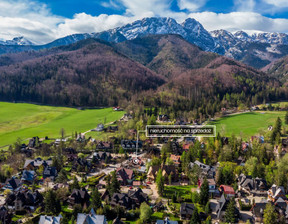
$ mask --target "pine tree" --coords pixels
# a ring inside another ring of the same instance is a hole
[[[77,189],[81,189],[80,188],[79,182],[76,176],[74,176],[73,179],[73,183],[71,185],[71,190]]]
[[[120,191],[120,184],[117,178],[115,170],[113,173],[112,171],[111,184],[110,191],[110,195],[113,195],[115,193],[119,193]]]
[[[288,124],[288,110],[285,115],[285,124]]]
[[[209,200],[209,185],[207,179],[205,178],[201,186],[200,191],[200,204],[202,205],[206,205]]]
[[[94,209],[95,211],[102,206],[101,200],[101,196],[97,188],[98,187],[95,187],[92,192],[91,199],[91,203],[90,207]]]
[[[52,190],[48,190],[50,191],[46,192],[44,200],[45,208],[45,213],[47,214],[51,214],[55,215],[59,212],[61,211],[61,207],[60,202],[57,198],[57,197],[56,193]]]
[[[165,188],[164,183],[165,185],[164,181],[165,182],[163,175],[162,177],[162,169],[159,169],[156,177],[156,182],[158,193],[160,196],[163,196],[164,190],[164,186]]]
[[[276,214],[274,206],[271,203],[267,203],[266,208],[265,207],[263,218],[264,224],[273,224],[278,223],[277,220],[278,216],[277,218],[277,212]]]
[[[236,212],[235,203],[235,199],[233,198],[229,201],[225,214],[225,222],[230,223],[236,223],[236,219],[235,216]]]
[[[196,206],[192,214],[192,216],[190,222],[190,224],[201,224],[201,221],[199,216],[197,207]]]

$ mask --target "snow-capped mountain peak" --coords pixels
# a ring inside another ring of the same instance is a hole
[[[34,45],[31,41],[26,38],[22,36],[20,37],[16,37],[11,40],[1,41],[0,40],[0,44],[5,45]]]

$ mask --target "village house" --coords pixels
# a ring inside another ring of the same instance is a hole
[[[174,182],[178,181],[178,171],[176,169],[175,165],[166,165],[160,166],[156,165],[158,166],[150,166],[150,167],[147,173],[147,180],[150,181],[154,181],[156,180],[157,172],[160,170],[158,169],[162,169],[162,176],[164,176],[167,182],[169,175],[173,176],[172,177],[172,181]]]
[[[38,143],[39,145],[40,141],[38,136],[34,137],[29,140],[28,146],[29,148],[33,148],[37,146]]]
[[[37,191],[33,192],[29,190],[25,189],[8,195],[5,201],[5,203],[8,207],[16,211],[21,211],[26,210],[33,211],[38,207],[42,205],[44,199],[42,195]]]
[[[28,184],[28,185],[33,183],[36,177],[36,174],[34,170],[24,170],[22,174],[21,181],[26,184]]]
[[[92,167],[91,161],[90,163],[88,160],[87,160],[83,158],[77,158],[77,160],[75,160],[73,164],[72,169],[77,170],[83,171],[87,170],[89,171]]]
[[[270,189],[269,189],[267,193],[268,195],[268,201],[270,201],[274,202],[278,200],[278,198],[281,198],[285,200],[286,202],[287,198],[285,194],[285,190],[284,187],[275,185],[274,183]]]
[[[224,193],[228,198],[232,198],[235,197],[235,192],[233,188],[233,187],[226,185],[220,185],[219,190],[222,194]]]
[[[146,202],[148,202],[148,195],[143,192],[139,187],[137,190],[129,190],[128,193],[114,193],[111,199],[110,204],[113,207],[119,206],[124,208],[127,209],[134,209],[140,207],[141,203]]]
[[[39,224],[60,224],[62,219],[63,218],[61,214],[58,216],[51,216],[41,215],[40,217]]]
[[[247,176],[243,174],[240,174],[237,180],[238,182],[238,190],[241,191],[242,191],[250,195],[257,196],[262,196],[266,197],[268,188],[267,185],[266,180],[261,178],[252,178],[251,176]]]
[[[94,153],[93,154],[93,161],[100,161],[104,162],[102,161],[107,161],[109,162],[112,158],[111,153],[105,152],[96,152]]]
[[[136,149],[137,145],[137,141],[131,140],[121,140],[121,147],[124,149]],[[139,150],[141,147],[142,149],[143,143],[142,141],[138,141],[138,146]]]
[[[117,178],[121,185],[125,186],[126,185],[132,185],[132,184],[134,177],[134,171],[130,169],[125,168],[121,168],[121,167],[117,169],[116,170],[116,174]]]
[[[23,169],[28,170],[32,170],[39,169],[42,165],[43,169],[47,166],[50,166],[52,164],[52,160],[51,158],[47,160],[42,160],[41,158],[37,158],[34,160],[30,160],[28,159],[25,161]]]
[[[51,181],[55,181],[56,178],[58,174],[56,168],[57,167],[52,167],[48,166],[44,168],[43,175],[43,179],[49,178]]]
[[[195,208],[194,204],[182,203],[181,204],[180,211],[180,215],[182,220],[190,220],[192,216],[193,212],[195,209]]]
[[[68,198],[68,202],[70,207],[72,208],[75,204],[79,204],[83,207],[88,208],[89,204],[90,196],[85,188],[84,188],[80,190],[78,189],[74,189],[71,194]]]
[[[96,149],[99,150],[108,150],[113,149],[113,144],[110,142],[99,141],[96,146]]]
[[[211,178],[207,179],[207,180],[209,188],[209,191],[210,195],[219,194],[218,188],[217,190],[216,187],[216,183],[214,178]],[[201,185],[203,184],[204,178],[200,179],[198,181],[198,191],[200,192]]]
[[[22,185],[22,183],[20,179],[13,177],[11,178],[6,180],[6,181],[2,189],[5,190],[7,189],[12,191],[16,191],[20,189]]]
[[[156,224],[178,224],[178,221],[172,221],[167,217],[163,220],[158,220],[157,219]]]
[[[76,224],[106,224],[108,223],[105,216],[103,215],[96,215],[96,214],[93,208],[92,208],[89,214],[82,213],[78,213],[77,218]]]
[[[225,214],[229,200],[233,200],[235,199],[231,198],[228,197],[224,195],[226,194],[222,194],[221,197],[217,203],[216,208],[216,215],[218,220],[224,221],[225,219]],[[240,215],[239,211],[237,207],[235,207],[236,209],[235,218],[238,219]]]
[[[198,166],[200,168],[201,172],[201,176],[206,177],[209,179],[214,178],[216,173],[216,167],[208,165],[205,164],[200,162],[197,159],[195,162],[191,162],[189,165],[190,168],[192,169],[194,165]]]
[[[252,206],[251,211],[253,215],[253,218],[255,221],[256,222],[262,223],[263,221],[264,210],[265,210],[267,203],[267,201],[264,201],[256,203]]]

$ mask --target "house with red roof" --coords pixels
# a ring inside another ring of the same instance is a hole
[[[233,197],[235,196],[235,192],[233,188],[234,187],[232,187],[228,185],[220,185],[219,191],[223,193],[228,197]]]

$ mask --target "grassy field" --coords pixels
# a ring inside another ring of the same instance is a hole
[[[83,132],[95,128],[97,124],[106,122],[107,123],[120,119],[125,112],[121,111],[116,112],[111,109],[113,108],[78,110],[73,108],[42,106],[30,104],[0,102],[0,146],[8,145],[15,142],[19,137],[23,140],[34,136],[38,136],[41,138],[47,136],[56,138],[60,136],[60,129],[64,128],[67,136],[71,136],[72,132]]]
[[[170,186],[165,186],[164,195],[168,198],[172,198],[176,191],[176,194],[184,199],[191,199],[192,188],[197,188],[197,186],[189,185],[184,185],[186,186],[178,185],[176,186],[172,185],[168,185]]]
[[[260,112],[251,112],[223,117],[213,122],[210,122],[211,125],[216,125],[216,131],[229,137],[234,133],[237,136],[241,136],[246,139],[260,132],[267,131],[268,125],[274,125],[276,119],[279,117],[283,120],[281,121],[284,122],[284,117],[286,112],[282,111],[264,111]]]

